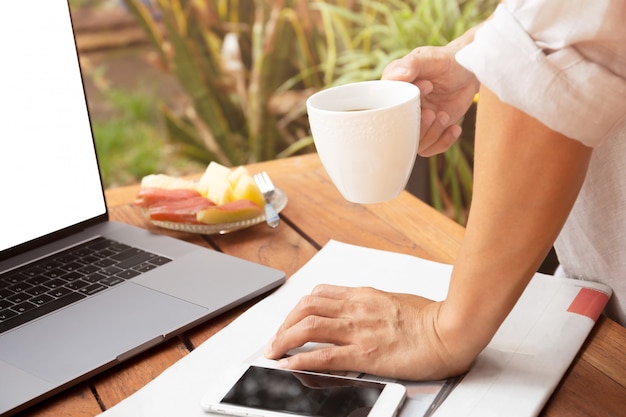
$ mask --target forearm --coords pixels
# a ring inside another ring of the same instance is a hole
[[[448,297],[441,307],[440,315],[441,331],[445,341],[454,346],[455,352],[468,360],[473,359],[488,342],[514,305],[549,250],[567,217],[582,185],[591,153],[590,149],[547,128],[539,122],[518,110],[501,102],[489,91],[483,88],[479,100],[476,129],[474,195],[464,240],[453,270]]]

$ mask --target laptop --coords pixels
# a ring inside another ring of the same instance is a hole
[[[4,62],[0,67],[0,293],[0,415],[11,415],[231,308],[279,286],[286,279],[283,272],[145,230],[109,220],[98,165],[67,0],[6,1],[0,4],[0,53]]]

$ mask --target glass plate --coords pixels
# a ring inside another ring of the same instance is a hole
[[[218,224],[194,224],[153,220],[148,218],[148,213],[144,209],[144,214],[149,221],[156,226],[167,229],[178,231],[208,235],[215,234],[223,234],[242,229],[264,222],[266,218],[264,213],[254,218],[244,220],[235,222]],[[275,209],[279,214],[285,208],[288,199],[284,191],[277,187],[269,200]]]

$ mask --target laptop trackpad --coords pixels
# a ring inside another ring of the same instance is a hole
[[[4,379],[12,383],[3,385],[0,391],[0,407],[6,406],[11,407],[15,407],[19,405],[23,402],[27,401],[54,387],[50,384],[45,382],[7,363],[0,360],[0,374]]]
[[[87,370],[92,370],[105,365],[131,350],[177,330],[182,326],[205,314],[207,310],[198,306],[132,283],[128,282],[92,298],[10,332],[1,337],[2,349],[0,353],[0,359],[10,364],[50,382],[59,383],[70,381],[80,376]]]

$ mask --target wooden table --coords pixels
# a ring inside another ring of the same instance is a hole
[[[289,277],[301,267],[331,239],[359,245],[405,253],[441,262],[453,263],[464,232],[463,228],[406,192],[392,202],[363,206],[349,203],[340,196],[322,168],[316,154],[250,165],[249,170],[253,173],[266,169],[277,185],[285,191],[290,201],[281,215],[281,225],[273,230],[263,224],[229,234],[217,236],[201,236],[161,230],[149,225],[132,203],[139,186],[129,186],[106,191],[111,219],[137,225],[285,271]],[[600,318],[586,343],[542,413],[543,416],[626,416],[626,329],[608,319]],[[23,416],[93,416],[128,397],[230,322],[249,307],[248,303],[136,357],[24,412]]]

